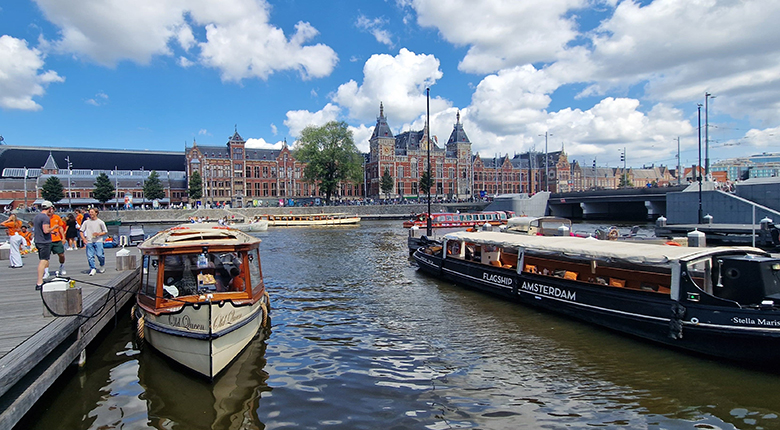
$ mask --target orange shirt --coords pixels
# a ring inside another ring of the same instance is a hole
[[[76,220],[78,225],[80,226],[82,224],[84,216],[82,213],[78,213],[76,216]]]
[[[24,232],[20,232],[20,235],[25,239],[28,246],[31,246],[32,242],[32,232],[28,230],[29,231]]]
[[[66,224],[59,215],[53,214],[50,219],[50,225],[52,229],[51,236],[52,242],[57,242],[63,240],[63,236],[59,227],[63,228],[62,232],[66,228]]]
[[[9,219],[7,220],[2,222],[0,225],[7,228],[7,233],[9,237],[20,231],[23,222],[17,219],[13,221]]]

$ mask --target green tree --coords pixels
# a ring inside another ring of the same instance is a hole
[[[198,170],[194,170],[190,178],[188,190],[188,195],[191,200],[196,200],[200,199],[203,195],[203,187],[202,178]]]
[[[104,205],[109,200],[115,197],[115,188],[108,176],[104,173],[100,173],[97,177],[94,186],[93,194],[94,198]]]
[[[41,190],[41,194],[44,199],[53,202],[51,203],[56,203],[61,200],[65,197],[63,185],[59,178],[55,176],[50,176],[44,183]]]
[[[151,200],[157,200],[165,198],[165,193],[161,182],[159,178],[159,174],[153,169],[148,178],[144,181],[143,190],[144,194],[144,198]]]
[[[428,196],[429,189],[433,187],[433,181],[430,174],[429,170],[426,169],[421,176],[419,183],[420,194]]]
[[[326,203],[330,203],[331,198],[342,182],[360,183],[362,179],[362,157],[354,143],[352,134],[345,122],[332,121],[320,127],[309,126],[303,129],[300,138],[296,143],[294,149],[294,158],[306,164],[303,174],[305,180],[312,183],[319,182],[320,192],[325,194]]]
[[[381,178],[380,188],[382,193],[384,193],[389,200],[389,195],[393,188],[393,178],[390,174],[389,170],[386,166],[384,172]]]
[[[620,178],[619,185],[620,188],[627,187],[633,187],[633,185],[629,179],[628,180],[628,176],[627,172],[624,172],[621,176]]]

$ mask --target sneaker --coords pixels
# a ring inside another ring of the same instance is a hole
[[[69,247],[65,250],[67,251],[71,251],[74,249],[70,247]]]
[[[40,285],[36,284],[35,286],[35,290],[38,291],[40,291],[42,289],[42,285]]]
[[[101,266],[99,270],[97,271],[100,273],[105,273],[105,271],[104,267]]]
[[[94,268],[90,270],[89,275],[90,276],[92,276],[96,274],[96,268],[95,270]]]
[[[67,275],[67,273],[65,269],[62,269],[56,272],[57,277],[58,276],[63,276]]]
[[[49,278],[50,276],[49,270],[47,268],[44,273],[43,278]]]

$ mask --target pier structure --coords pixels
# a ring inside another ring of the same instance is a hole
[[[28,254],[23,257],[24,267],[13,269],[7,267],[7,260],[0,262],[3,279],[3,298],[0,302],[0,429],[14,429],[41,397],[69,367],[87,358],[85,353],[87,346],[96,339],[102,330],[114,327],[122,309],[133,302],[140,278],[140,269],[117,271],[116,248],[105,249],[106,262],[105,273],[90,276],[84,249],[65,252],[67,276],[76,281],[76,286],[82,288],[82,310],[78,316],[59,317],[45,316],[41,292],[34,289],[38,262],[37,254]],[[55,272],[59,266],[56,254],[51,256],[50,274]],[[132,248],[131,253],[139,252]]]

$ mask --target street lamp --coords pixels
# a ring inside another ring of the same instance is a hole
[[[69,156],[65,157],[66,163],[67,161],[68,173],[68,197],[69,211],[73,210],[72,209],[71,192],[71,186],[72,164],[70,161]]]
[[[429,97],[430,89],[426,87],[426,118],[427,162],[427,200],[427,226],[426,231],[427,237],[432,237],[431,204],[430,190],[432,181],[431,174],[431,167],[430,150],[431,146],[429,116],[430,116]]]
[[[545,177],[546,191],[549,192],[549,165],[548,142],[548,136],[552,136],[552,134],[547,132],[544,133],[545,141]],[[542,136],[541,134],[538,136]]]
[[[709,154],[708,150],[709,146],[708,133],[708,99],[717,97],[705,91],[705,167],[704,165],[705,172],[705,176],[709,181]]]
[[[698,165],[696,171],[698,182],[698,217],[697,224],[702,224],[702,176],[700,171],[701,169],[701,109],[702,105],[697,103],[698,113]]]

